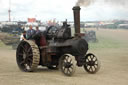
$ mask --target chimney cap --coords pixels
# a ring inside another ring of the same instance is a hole
[[[75,6],[71,9],[76,10],[80,10],[81,9],[80,6]]]

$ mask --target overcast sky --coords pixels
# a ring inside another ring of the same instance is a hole
[[[55,18],[58,20],[62,20],[60,21],[67,19],[72,21],[73,20],[73,16],[72,7],[76,4],[77,0],[11,0],[11,19],[14,20],[27,20],[27,18],[35,17],[40,20],[43,21],[49,20]],[[103,2],[103,0],[97,0],[96,2],[86,7],[81,7],[81,20],[84,21],[104,20],[121,19],[127,19],[128,21],[128,12],[127,7],[122,5],[122,6],[118,4],[114,4],[108,3]],[[0,21],[6,21],[8,20],[8,16],[9,0],[0,0]]]

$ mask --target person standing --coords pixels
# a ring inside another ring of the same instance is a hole
[[[36,26],[36,34],[40,33],[42,31],[40,31],[38,26]]]
[[[23,31],[20,37],[20,41],[25,40],[26,40],[26,31]]]
[[[32,30],[32,26],[30,24],[29,29],[27,32],[27,39],[31,39],[32,38],[32,34],[33,36],[36,32],[33,28]]]

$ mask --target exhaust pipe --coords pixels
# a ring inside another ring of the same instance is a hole
[[[75,32],[75,36],[79,36],[80,34],[80,8],[81,10],[80,6],[74,6],[72,10],[73,10],[74,14],[74,22]]]

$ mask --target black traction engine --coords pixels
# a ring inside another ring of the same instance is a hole
[[[22,71],[29,72],[36,70],[36,68],[40,65],[48,67],[50,69],[60,69],[62,72],[63,73],[68,76],[72,76],[74,74],[76,66],[82,67],[83,66],[85,70],[89,73],[96,73],[99,69],[100,66],[97,58],[94,54],[90,53],[87,54],[88,48],[88,44],[85,39],[82,38],[83,34],[80,33],[80,8],[79,6],[75,6],[74,8],[73,6],[74,14],[74,19],[75,33],[75,37],[72,37],[71,34],[71,30],[70,25],[67,24],[67,22],[63,22],[63,26],[59,28],[59,27],[52,26],[48,28],[47,29],[46,31],[33,35],[31,39],[23,41],[21,41],[17,48],[16,54],[16,58],[18,66]]]

